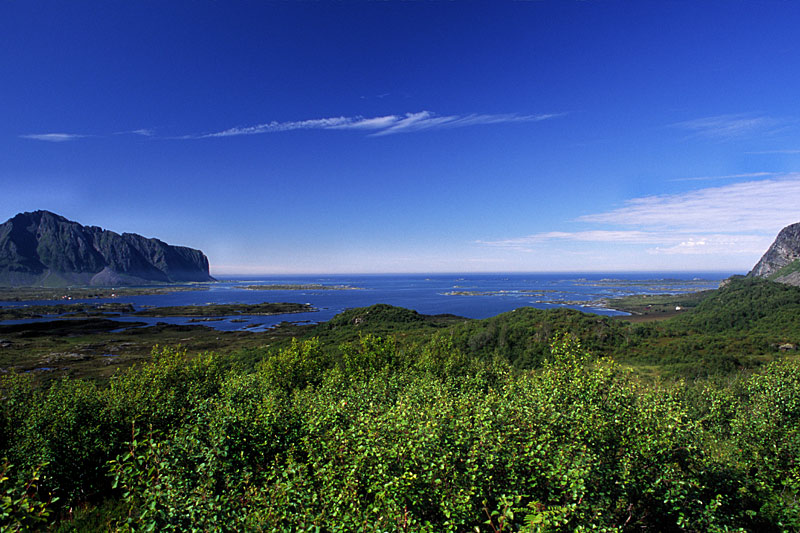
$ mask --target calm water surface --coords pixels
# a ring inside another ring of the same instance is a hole
[[[471,318],[486,318],[521,307],[528,306],[544,309],[559,307],[567,307],[605,315],[622,314],[601,305],[603,299],[636,294],[679,293],[717,288],[721,280],[731,276],[731,272],[677,273],[659,273],[523,274],[362,275],[242,277],[230,277],[209,285],[207,290],[179,292],[162,295],[120,297],[112,299],[71,300],[91,303],[114,302],[131,303],[138,309],[148,306],[167,306],[277,302],[310,303],[318,312],[270,316],[244,316],[228,317],[220,321],[199,323],[222,330],[248,329],[258,331],[286,321],[297,322],[322,322],[347,309],[382,303],[413,309],[424,314],[453,314]],[[249,290],[242,287],[261,284],[345,286],[353,290]],[[186,317],[151,318],[143,317],[118,317],[119,320],[145,322],[149,324],[160,322],[183,324],[190,323]],[[4,306],[32,304],[65,303],[60,301],[0,302]],[[235,318],[248,320],[244,322],[231,322]],[[2,324],[27,321],[6,321]]]

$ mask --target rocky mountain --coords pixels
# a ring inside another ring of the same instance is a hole
[[[795,223],[782,229],[771,246],[754,267],[746,276],[750,277],[760,277],[787,284],[800,286],[800,223]]]
[[[202,251],[186,247],[172,246],[154,238],[147,238],[131,233],[120,234],[94,226],[84,226],[48,211],[23,212],[0,225],[0,286],[55,286],[80,285],[109,286],[214,280],[209,274],[208,260]]]

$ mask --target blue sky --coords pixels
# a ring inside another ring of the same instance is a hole
[[[48,209],[85,224],[135,233],[205,250],[215,274],[522,271],[713,270],[748,271],[783,226],[800,220],[800,2],[682,2],[546,1],[526,2],[44,2],[0,0],[0,220],[25,210]]]

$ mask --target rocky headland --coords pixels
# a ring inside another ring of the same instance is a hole
[[[209,261],[202,251],[186,247],[169,245],[155,238],[148,238],[132,233],[119,234],[96,226],[85,226],[48,211],[33,211],[19,214],[0,225],[0,285],[13,287],[26,286],[55,287],[74,286],[113,286],[159,284],[179,282],[206,282],[215,280],[209,274]]]
[[[759,277],[786,284],[800,286],[800,223],[796,223],[786,227],[781,230],[773,243],[759,261],[747,275],[747,277]]]

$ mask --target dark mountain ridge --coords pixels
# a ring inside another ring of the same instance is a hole
[[[208,260],[202,251],[186,247],[172,246],[154,238],[147,238],[131,233],[120,234],[94,226],[85,226],[48,211],[33,211],[19,214],[0,225],[0,285],[17,286],[55,286],[78,285],[108,286],[179,282],[194,282],[215,281],[209,274]]]

